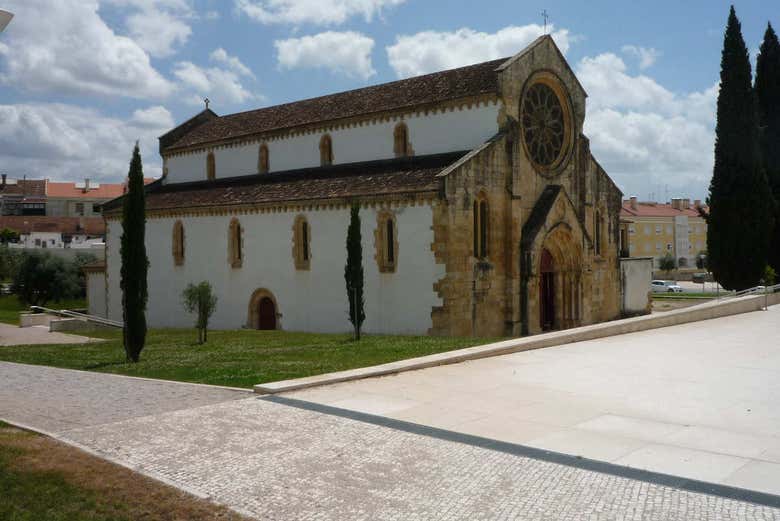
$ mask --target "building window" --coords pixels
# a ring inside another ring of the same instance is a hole
[[[229,261],[232,268],[240,268],[243,260],[243,251],[242,228],[237,218],[233,218],[230,223],[229,228],[229,239],[228,243],[229,253]]]
[[[667,251],[671,251],[672,249],[672,245],[671,243],[667,243]]]
[[[75,213],[80,216],[84,216],[84,203],[82,202],[77,202],[79,203],[75,203]]]
[[[209,152],[207,156],[207,179],[212,181],[216,179],[216,172],[215,157],[213,152]]]
[[[92,212],[96,214],[97,214],[101,213],[102,209],[102,207],[101,205],[97,203],[93,203],[92,206]]]
[[[258,173],[264,174],[269,172],[269,150],[267,144],[264,143],[259,146],[258,161]]]
[[[595,215],[594,238],[594,245],[595,255],[600,256],[602,251],[602,221],[601,212],[597,211]]]
[[[409,133],[407,125],[403,122],[399,122],[394,129],[394,151],[395,157],[406,157],[412,155],[411,145],[409,141]]]
[[[310,249],[311,233],[311,229],[305,216],[299,215],[295,220],[293,230],[293,255],[295,266],[297,270],[310,270],[310,265],[311,253]]]
[[[473,209],[473,228],[474,250],[474,256],[480,259],[486,259],[489,253],[488,249],[489,211],[488,201],[483,196],[479,196],[474,202]]]
[[[392,273],[396,271],[399,248],[397,230],[397,224],[395,214],[389,211],[382,211],[377,214],[377,228],[375,232],[376,258],[380,273]]]
[[[182,221],[176,221],[173,226],[172,239],[172,252],[175,266],[179,266],[184,264],[185,246],[184,228]]]
[[[320,148],[320,154],[321,166],[328,166],[333,164],[333,159],[332,140],[330,135],[326,134],[321,137],[319,148]]]
[[[661,225],[656,225],[655,229],[655,233],[657,234],[661,234]]]

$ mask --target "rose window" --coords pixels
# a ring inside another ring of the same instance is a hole
[[[543,167],[551,167],[560,157],[564,151],[566,134],[564,112],[557,94],[547,85],[543,83],[536,83],[529,88],[524,98],[522,106],[522,120],[523,136],[528,154],[535,163]]]

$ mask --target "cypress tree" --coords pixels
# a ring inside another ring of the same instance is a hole
[[[755,86],[759,110],[759,121],[761,128],[762,159],[775,202],[775,227],[771,237],[769,261],[775,272],[780,272],[780,42],[770,22],[767,27],[757,60]]]
[[[729,15],[722,54],[720,91],[718,96],[714,170],[709,190],[708,243],[708,261],[716,280],[728,289],[743,289],[758,284],[763,275],[767,260],[769,244],[769,234],[773,226],[773,203],[766,176],[760,166],[756,96],[753,90],[749,57],[741,32],[741,26],[732,5]]]
[[[350,223],[348,228],[346,244],[347,252],[347,260],[345,268],[345,275],[346,287],[349,305],[349,319],[354,328],[355,340],[360,340],[360,329],[365,318],[363,293],[364,279],[364,273],[362,264],[361,223],[359,212],[359,207],[356,203],[351,209]]]
[[[124,347],[128,361],[138,362],[145,342],[147,328],[146,324],[147,282],[148,262],[145,245],[145,198],[142,161],[137,141],[133,153],[128,176],[128,189],[123,201],[122,230],[120,253],[121,257],[121,281],[123,314],[124,324],[123,333]]]

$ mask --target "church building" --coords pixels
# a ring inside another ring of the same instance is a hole
[[[517,336],[611,320],[620,315],[619,218],[623,195],[591,154],[587,137],[583,133],[587,95],[551,37],[543,35],[516,56],[321,97],[224,116],[207,109],[159,138],[164,176],[147,187],[146,241],[150,265],[147,321],[150,327],[191,327],[194,318],[181,307],[181,291],[189,284],[209,280],[219,300],[211,324],[218,329],[256,328],[314,332],[350,331],[344,273],[350,207],[359,205],[365,278],[365,332],[465,336]],[[111,319],[122,320],[120,276],[121,199],[107,205],[106,312]]]

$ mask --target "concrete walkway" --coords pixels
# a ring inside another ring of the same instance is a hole
[[[50,332],[48,326],[37,326],[22,328],[8,324],[0,323],[0,346],[22,345],[45,344],[81,344],[92,341],[100,341],[83,336],[54,332]]]
[[[415,423],[599,460],[617,464],[780,495],[780,305],[769,310],[526,352],[284,394],[288,397]]]
[[[777,390],[778,347],[765,344],[747,351],[740,337],[776,338],[776,326],[766,327],[765,319],[778,319],[776,311],[744,315],[702,323],[697,335],[712,335],[708,350],[690,339],[693,330],[666,329],[628,335],[621,340],[601,340],[315,389],[297,395],[305,401],[281,397],[266,398],[226,389],[0,362],[0,417],[51,432],[55,437],[260,519],[289,520],[683,520],[780,520],[780,498],[647,473],[460,434],[464,424],[476,425],[485,418],[503,418],[504,427],[486,419],[479,431],[483,436],[533,442],[522,433],[532,424],[556,428],[535,437],[568,430],[586,438],[609,459],[609,447],[619,438],[640,440],[639,431],[655,436],[667,424],[674,424],[668,435],[678,434],[723,410],[734,413],[719,426],[746,425],[739,407],[764,405],[751,425],[761,454],[745,457],[768,462],[773,453],[763,445],[776,427],[770,399]],[[358,410],[407,418],[408,422],[362,414]],[[436,418],[448,429],[439,430],[419,425]],[[648,335],[648,339],[634,342],[634,335]],[[699,460],[689,463],[694,467],[708,467]],[[641,412],[656,411],[656,416],[639,416]],[[709,462],[718,456],[704,450]],[[339,404],[337,409],[314,402]],[[774,478],[767,474],[758,487]],[[608,435],[603,443],[591,441]]]

